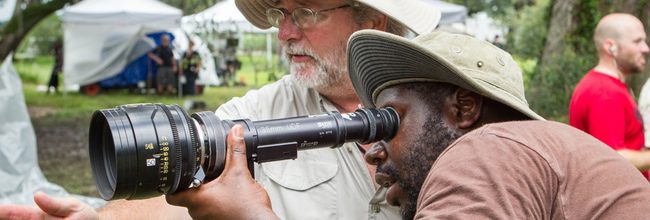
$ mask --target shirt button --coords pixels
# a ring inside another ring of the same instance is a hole
[[[380,211],[380,206],[377,204],[372,204],[371,207],[372,212],[377,213],[381,212]]]

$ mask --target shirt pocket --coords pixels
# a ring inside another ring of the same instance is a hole
[[[328,181],[336,176],[338,169],[338,161],[335,150],[327,148],[328,149],[323,149],[303,151],[299,151],[297,159],[292,160],[272,162],[261,165],[263,173],[274,182],[283,187],[294,190],[302,191],[307,190]]]

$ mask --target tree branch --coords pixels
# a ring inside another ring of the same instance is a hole
[[[42,4],[29,4],[25,10],[20,13],[15,13],[0,34],[0,61],[5,59],[7,55],[16,49],[26,34],[42,20],[52,13],[66,5],[64,4],[75,2],[75,0],[55,0]],[[19,0],[17,4],[21,3]],[[17,7],[21,7],[18,4]]]

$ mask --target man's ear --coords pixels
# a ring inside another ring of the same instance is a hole
[[[611,39],[606,39],[603,46],[606,49],[610,56],[615,57],[617,52],[617,46],[615,41]]]
[[[480,117],[482,111],[483,97],[478,94],[462,88],[458,88],[447,100],[446,104],[450,112],[448,112],[450,117],[448,118],[457,128],[462,129],[468,129],[473,127]]]

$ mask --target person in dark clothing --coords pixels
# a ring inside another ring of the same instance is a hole
[[[175,85],[176,79],[175,75],[177,68],[173,53],[169,45],[170,39],[168,35],[163,35],[161,38],[161,44],[148,54],[149,58],[155,61],[158,66],[156,78],[157,86],[157,90],[158,94],[168,93],[170,95],[175,93]]]
[[[182,54],[181,62],[182,74],[186,77],[186,82],[183,87],[183,94],[190,95],[196,95],[196,79],[197,79],[201,64],[201,58],[197,52],[193,50],[194,43],[190,40],[187,51]]]
[[[55,93],[58,93],[59,78],[58,80],[59,75],[62,71],[63,63],[63,55],[62,46],[60,42],[56,42],[53,47],[54,53],[54,64],[48,84],[48,86],[46,92],[48,94],[50,93],[50,89],[53,87]]]

